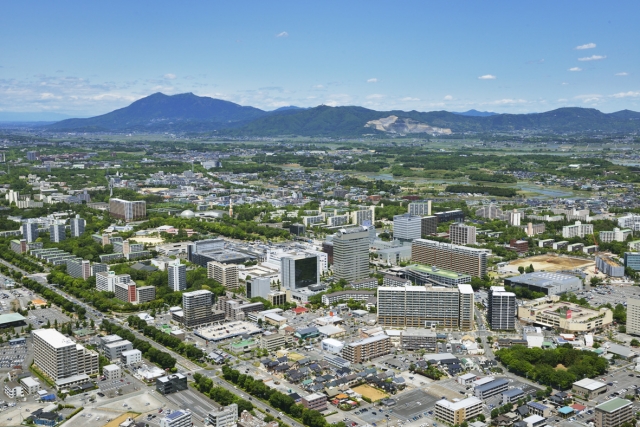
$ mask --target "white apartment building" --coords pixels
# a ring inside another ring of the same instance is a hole
[[[34,363],[43,373],[49,377],[59,385],[69,383],[65,379],[73,380],[77,378],[79,382],[86,381],[89,375],[98,373],[98,354],[87,349],[54,329],[40,329],[32,332],[33,339],[34,359]]]
[[[565,238],[580,237],[584,239],[585,235],[593,234],[593,224],[584,224],[580,221],[576,221],[574,225],[563,226],[562,231],[562,237]]]
[[[100,272],[96,273],[96,288],[98,291],[115,292],[115,287],[116,283],[123,284],[127,284],[131,282],[131,277],[127,274],[116,275],[114,271],[108,271],[106,272]]]
[[[182,291],[187,288],[186,275],[186,265],[182,264],[178,258],[172,263],[167,265],[168,279],[169,287],[175,292]]]
[[[208,278],[214,279],[228,289],[236,289],[239,285],[239,272],[237,264],[225,264],[215,261],[211,261],[207,263]]]
[[[409,203],[408,208],[408,214],[414,216],[428,216],[432,215],[431,211],[432,205],[432,201],[430,200],[426,202],[415,202]]]
[[[599,231],[599,239],[601,243],[607,243],[615,241],[622,242],[626,241],[627,237],[632,235],[633,231],[630,229],[626,229],[614,228],[613,231]]]
[[[467,225],[460,223],[454,223],[450,225],[449,231],[451,243],[457,245],[476,244],[476,227]]]

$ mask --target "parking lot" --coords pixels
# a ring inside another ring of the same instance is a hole
[[[577,293],[578,297],[586,298],[592,306],[598,307],[608,303],[615,307],[615,305],[620,304],[626,305],[627,298],[631,297],[640,298],[640,288],[632,286],[621,286],[608,285],[596,287],[590,290]]]
[[[97,382],[99,389],[98,391],[102,393],[107,397],[113,397],[119,394],[126,394],[140,389],[142,385],[138,380],[127,374],[123,378],[115,380],[111,380],[99,381]]]
[[[58,326],[59,325],[69,322],[71,319],[67,316],[62,313],[57,309],[53,308],[38,308],[40,309],[29,310],[27,317],[27,322],[31,323],[34,328],[40,328],[46,325],[48,320],[53,327],[57,319]]]
[[[27,357],[27,345],[13,345],[5,344],[0,347],[0,368],[14,368],[17,366],[23,366],[24,362]]]

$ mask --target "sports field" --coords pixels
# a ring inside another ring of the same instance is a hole
[[[365,384],[366,385],[361,385],[354,388],[353,387],[353,391],[369,399],[373,402],[389,397],[387,396],[389,395],[375,388]]]

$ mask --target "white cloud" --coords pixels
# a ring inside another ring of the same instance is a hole
[[[630,91],[628,92],[624,92],[618,93],[611,95],[612,97],[617,98],[636,97],[640,97],[640,91]]]
[[[579,95],[574,97],[574,99],[580,100],[584,103],[593,103],[598,102],[601,100],[602,96],[598,94],[586,94],[584,95]]]
[[[367,80],[367,83],[377,83],[378,81],[378,79],[376,78],[371,78]]]
[[[582,71],[582,69],[578,67],[573,67],[567,70],[573,72],[578,72]]]
[[[558,99],[557,102],[561,102],[563,103],[568,101],[568,99],[562,98],[560,99]]]
[[[522,104],[527,103],[527,101],[523,99],[499,99],[501,100],[497,100],[484,103],[482,104],[489,105],[503,105]]]
[[[62,97],[57,96],[52,93],[45,92],[40,94],[40,99],[43,100],[59,99]]]
[[[596,44],[594,43],[588,43],[576,47],[575,49],[580,50],[591,49],[596,47]]]
[[[401,101],[410,102],[420,101],[420,99],[418,98],[409,97],[408,97],[401,98]]]
[[[568,85],[568,83],[566,82],[562,82],[561,85]]]
[[[318,89],[322,89],[325,87],[321,84],[319,84],[314,86],[313,87],[313,88]]]
[[[485,80],[491,80],[496,79],[496,77],[495,75],[487,74],[488,75],[483,75],[478,77],[478,79]]]
[[[599,55],[593,55],[589,57],[578,58],[578,61],[592,61],[606,59],[606,54],[605,56]]]
[[[628,76],[628,73],[626,72],[620,72],[615,74],[617,76]]]
[[[443,99],[447,101],[449,101],[454,99],[453,96],[449,95],[446,95]]]
[[[385,97],[385,95],[379,94],[371,94],[366,97],[366,99],[381,99]]]
[[[276,37],[279,38],[287,37],[290,35],[285,31],[282,32],[277,34]]]
[[[176,75],[172,73],[167,73],[169,74],[165,74],[164,77],[165,79],[169,79],[171,80],[176,79],[177,76]]]

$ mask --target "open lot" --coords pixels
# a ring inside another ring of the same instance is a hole
[[[371,386],[365,384],[352,388],[355,392],[369,399],[373,402],[386,398],[389,395]]]
[[[510,263],[503,269],[506,271],[517,273],[520,266],[525,267],[532,265],[535,271],[556,271],[577,269],[581,269],[595,264],[593,260],[550,255],[539,255],[537,256],[515,260]]]

